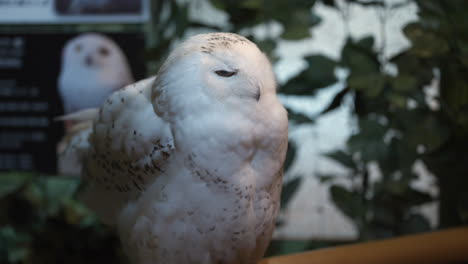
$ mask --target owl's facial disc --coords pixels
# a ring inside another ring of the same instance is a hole
[[[196,100],[204,104],[197,105],[197,109],[202,109],[205,105],[209,107],[216,104],[206,104],[212,100],[237,109],[241,104],[246,110],[268,101],[271,95],[276,95],[276,80],[270,63],[265,55],[252,42],[241,36],[229,33],[209,33],[195,36],[183,43],[171,53],[159,72],[157,77],[152,87],[152,100],[155,100],[155,105],[170,104],[170,95],[179,94],[185,94],[187,98],[203,98],[207,101]],[[175,105],[182,105],[178,101]],[[164,112],[156,109],[157,112]]]
[[[260,100],[261,90],[259,85],[254,81],[246,81],[242,79],[249,77],[245,74],[240,73],[238,77],[239,69],[234,70],[216,70],[214,73],[219,76],[221,80],[226,79],[234,79],[239,78],[239,80],[233,81],[234,85],[232,85],[227,89],[231,89],[232,95],[242,98],[254,99],[258,102]]]
[[[112,55],[112,50],[104,44],[101,44],[96,47],[88,47],[82,43],[78,43],[73,47],[73,52],[77,54],[77,56],[83,57],[82,58],[82,62],[85,67],[93,67],[98,66],[103,63],[106,59]]]
[[[256,101],[260,101],[261,87],[260,83],[255,75],[253,75],[249,68],[236,52],[230,53],[222,49],[209,54],[203,53],[201,55],[201,59],[204,65],[203,75],[205,80],[210,88],[208,92],[215,96],[217,99],[228,98],[237,98],[243,100],[249,100],[253,99]]]

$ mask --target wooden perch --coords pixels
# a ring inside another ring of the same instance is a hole
[[[393,264],[422,263],[426,264],[447,263],[468,263],[468,227],[462,227],[440,231],[402,237],[391,239],[330,248],[264,259],[258,264],[338,264],[347,263],[372,264],[376,263],[381,264]]]

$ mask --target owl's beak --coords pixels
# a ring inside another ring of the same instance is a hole
[[[88,66],[92,66],[94,63],[92,56],[88,55],[85,57],[85,65]]]

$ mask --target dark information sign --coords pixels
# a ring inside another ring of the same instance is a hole
[[[62,58],[64,46],[73,38],[77,38],[78,34],[0,34],[0,171],[11,170],[18,170],[37,171],[47,173],[55,173],[57,169],[57,144],[64,134],[64,124],[53,120],[56,117],[64,114],[64,106],[59,91],[60,75],[62,71]],[[111,42],[115,42],[127,59],[131,74],[131,78],[136,80],[144,78],[146,74],[143,55],[144,51],[144,40],[142,34],[132,33],[104,34]],[[82,60],[77,56],[76,64],[83,63],[83,65],[76,66],[77,72],[76,79],[71,81],[75,83],[90,79],[85,70],[81,71],[79,67],[87,67],[93,64],[98,64],[99,59],[84,54]],[[87,48],[86,43],[69,48],[74,52],[85,52]],[[96,54],[103,56],[112,56],[112,49],[108,50],[99,47]],[[75,67],[68,70],[74,75]]]

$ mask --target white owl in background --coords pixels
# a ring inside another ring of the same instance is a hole
[[[87,33],[78,36],[67,42],[63,51],[62,60],[62,66],[58,82],[58,88],[62,101],[65,114],[68,114],[90,108],[98,108],[110,94],[134,81],[126,58],[122,51],[114,41],[103,35],[94,33]],[[74,151],[65,151],[70,141],[77,132],[84,130],[89,132],[90,128],[90,122],[81,122],[84,120],[66,120],[64,124],[66,134],[57,147],[58,157],[58,170],[60,174],[79,176],[81,169],[81,162]]]
[[[103,35],[95,33],[87,33],[78,36],[67,42],[63,51],[62,60],[62,66],[58,81],[58,87],[60,95],[62,99],[65,114],[79,111],[84,109],[100,107],[106,98],[115,91],[135,81],[134,80],[126,58],[122,51],[115,42]]]
[[[116,225],[124,248],[134,264],[187,264],[192,263],[215,264],[254,264],[263,256],[271,238],[279,208],[283,166],[288,140],[288,128],[287,113],[277,98],[275,77],[267,57],[248,39],[232,33],[213,33],[193,36],[173,51],[155,77],[138,82],[112,94],[98,111],[94,111],[93,124],[88,141],[76,141],[74,149],[85,155],[82,179],[87,183],[84,198],[88,205],[106,222]],[[79,118],[80,112],[72,118]]]

